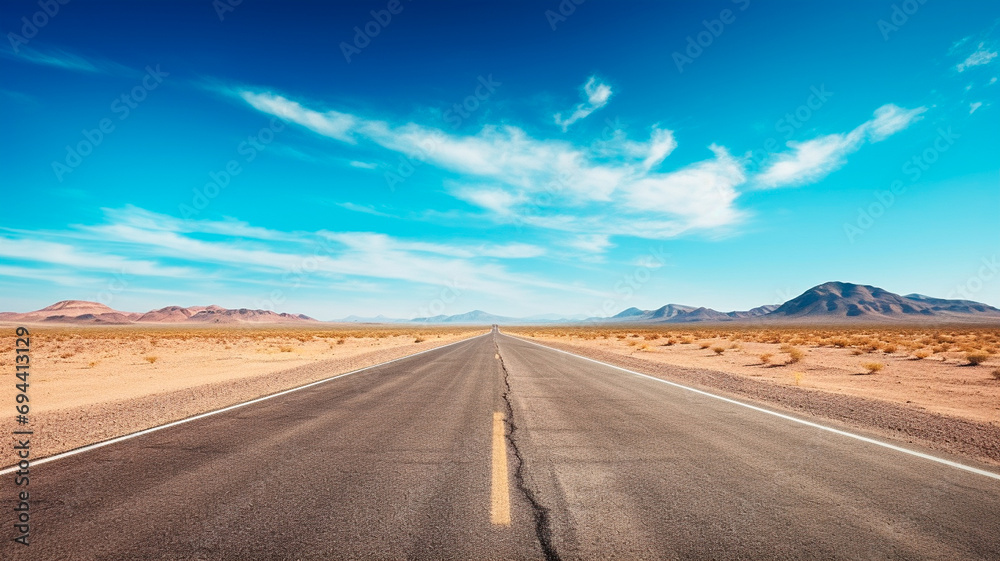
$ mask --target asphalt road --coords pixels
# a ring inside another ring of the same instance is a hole
[[[8,473],[1,483],[7,539],[0,543],[1,559],[424,559],[797,558],[1000,559],[1000,484],[998,480],[811,427],[604,366],[500,334],[490,334],[251,405],[32,467],[31,546],[12,543],[14,485]]]

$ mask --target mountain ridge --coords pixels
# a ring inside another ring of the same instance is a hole
[[[837,281],[830,281],[813,287],[779,305],[765,305],[743,311],[721,312],[710,308],[670,303],[650,311],[629,307],[610,317],[571,318],[554,314],[541,314],[525,318],[517,318],[492,314],[478,309],[459,314],[402,319],[381,316],[369,317],[349,316],[328,323],[373,323],[478,325],[491,324],[643,324],[744,323],[765,325],[779,323],[901,323],[908,322],[959,323],[1000,323],[1000,309],[975,301],[939,298],[913,293],[902,296],[874,286]],[[78,300],[64,300],[38,310],[22,313],[0,312],[0,322],[125,325],[130,324],[265,324],[319,322],[310,316],[244,308],[228,309],[216,305],[183,307],[168,306],[143,313],[117,311],[101,303]]]

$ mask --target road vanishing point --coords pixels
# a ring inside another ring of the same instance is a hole
[[[610,366],[500,333],[495,327],[490,333],[102,445],[32,463],[32,544],[26,547],[7,539],[0,546],[0,559],[958,559],[1000,559],[1000,476],[994,468],[845,430]],[[9,469],[3,484],[5,505],[14,495]]]

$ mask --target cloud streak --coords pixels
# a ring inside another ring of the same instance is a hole
[[[561,113],[554,114],[554,122],[561,127],[564,132],[574,123],[587,117],[595,111],[602,108],[607,105],[613,93],[611,87],[607,84],[601,81],[595,76],[591,76],[583,86],[583,94],[585,101],[577,105],[570,114],[569,117],[563,118]]]
[[[759,188],[772,188],[803,185],[820,180],[844,165],[848,155],[860,149],[866,142],[873,143],[882,141],[906,128],[922,118],[926,108],[905,109],[893,104],[887,104],[876,109],[872,118],[847,133],[830,134],[802,142],[791,142],[787,144],[789,151],[776,155],[753,180]]]
[[[10,60],[31,64],[50,67],[75,72],[91,74],[130,74],[135,73],[132,69],[112,61],[95,57],[85,57],[60,49],[52,49],[40,50],[28,47],[21,47],[17,54],[4,50],[0,50],[0,55]]]
[[[997,52],[987,47],[985,42],[980,42],[976,50],[963,61],[956,65],[956,70],[961,73],[973,67],[985,65],[989,63],[998,56]]]

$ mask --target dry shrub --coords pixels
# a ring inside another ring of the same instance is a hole
[[[414,339],[414,343],[420,343],[425,341],[425,339],[421,337],[417,337]]]
[[[805,353],[799,349],[792,347],[786,351],[789,356],[787,364],[791,364],[798,363],[805,355]]]
[[[966,355],[966,359],[969,365],[976,366],[984,362],[989,359],[989,355],[984,352],[971,352]]]
[[[156,356],[147,356],[143,359],[147,361],[147,362],[151,364],[155,363],[158,359],[158,357]]]
[[[710,347],[712,343],[708,342],[700,342],[699,345],[700,349],[706,349]]]
[[[280,352],[291,352],[293,351],[293,347],[287,346],[280,346],[279,349]]]
[[[716,353],[718,355],[720,355],[724,353],[726,349],[724,347],[718,346],[714,346],[716,347],[712,347],[712,351]]]
[[[886,366],[882,363],[876,362],[870,362],[866,363],[863,363],[862,366],[867,372],[867,374],[874,374],[882,370]]]
[[[764,353],[759,356],[761,363],[765,365],[769,364],[773,356],[771,353]]]
[[[914,357],[919,360],[929,357],[932,354],[931,351],[924,349],[919,349],[921,350],[917,350],[914,354]]]

